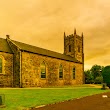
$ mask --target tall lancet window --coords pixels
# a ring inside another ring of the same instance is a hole
[[[2,58],[0,58],[0,73],[2,73]]]
[[[69,52],[71,52],[71,45],[69,45]]]
[[[41,74],[41,78],[46,78],[46,66],[44,62],[42,62],[40,66]]]
[[[59,78],[62,79],[63,77],[63,68],[61,64],[59,67]]]
[[[0,56],[0,73],[3,73],[3,58],[4,57]]]

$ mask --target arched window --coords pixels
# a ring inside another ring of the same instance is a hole
[[[0,56],[0,73],[3,73],[3,60],[4,60],[2,56]]]
[[[76,71],[74,66],[72,70],[73,79],[75,79],[75,73]]]
[[[71,45],[69,45],[69,52],[71,52]]]
[[[62,65],[60,65],[59,70],[59,78],[63,78],[63,69]]]
[[[41,74],[41,78],[46,78],[46,66],[44,62],[42,62],[40,66]]]
[[[2,65],[2,61],[3,63],[2,58],[0,58],[0,73],[2,73],[2,66],[3,64]]]

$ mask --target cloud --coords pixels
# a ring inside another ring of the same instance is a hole
[[[54,51],[63,52],[63,32],[66,31],[66,34],[72,34],[74,31],[75,26],[77,30],[77,34],[81,35],[81,32],[84,32],[84,45],[85,59],[86,67],[89,67],[97,61],[97,63],[102,64],[107,64],[103,61],[109,62],[106,57],[108,57],[110,53],[109,54],[110,47],[109,49],[110,39],[110,16],[109,12],[110,8],[110,0],[82,0],[84,1],[78,0],[48,0],[48,2],[45,0],[12,0],[6,1],[8,0],[2,0],[4,1],[0,1],[0,34],[3,38],[6,34],[10,34],[12,39],[27,43],[45,48],[49,49]],[[55,44],[58,43],[57,45]],[[104,60],[101,59],[103,58]]]

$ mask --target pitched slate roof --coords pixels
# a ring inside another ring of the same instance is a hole
[[[60,53],[54,52],[49,50],[34,46],[27,44],[12,40],[12,42],[14,42],[21,50],[34,53],[42,55],[51,57],[64,60],[78,63],[82,63],[80,62],[74,58],[70,56],[65,55]]]
[[[0,38],[0,52],[3,52],[12,53],[12,51],[6,40],[7,39]]]

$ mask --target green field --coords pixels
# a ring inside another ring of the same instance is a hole
[[[5,103],[6,107],[4,108],[0,108],[0,110],[22,110],[23,108],[36,107],[36,106],[48,104],[62,101],[72,99],[86,96],[94,94],[96,94],[104,92],[110,91],[110,90],[102,90],[99,88],[88,86],[84,86],[84,85],[82,86],[67,87],[63,88],[19,88],[17,89],[13,88],[0,88],[0,94],[5,94]]]

